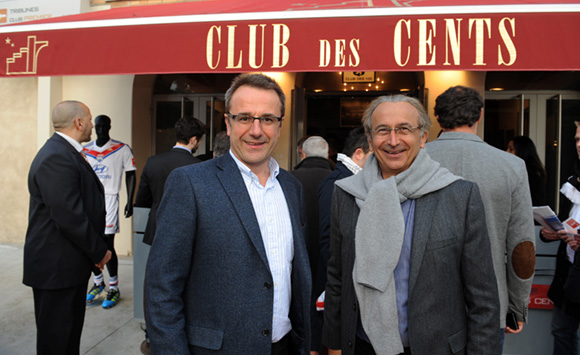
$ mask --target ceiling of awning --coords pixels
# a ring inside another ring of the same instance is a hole
[[[579,70],[580,5],[570,1],[479,0],[473,1],[417,0],[413,1],[317,1],[312,3],[283,0],[272,2],[260,0],[215,0],[120,8],[55,18],[14,25],[0,26],[0,76],[38,76],[161,73],[215,73],[261,71],[372,71],[479,70]]]

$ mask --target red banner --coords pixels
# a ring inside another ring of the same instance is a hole
[[[533,309],[553,309],[553,302],[549,299],[547,294],[549,289],[550,285],[534,284],[532,286],[528,308]]]
[[[66,29],[12,32],[11,26],[1,28],[0,76],[38,76],[106,74],[183,73],[210,73],[268,71],[401,71],[450,70],[502,71],[511,70],[580,70],[580,48],[578,44],[580,31],[580,12],[551,12],[547,13],[517,13],[374,16],[271,19],[189,22],[96,27],[86,26]]]

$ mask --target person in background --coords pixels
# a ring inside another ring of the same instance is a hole
[[[320,183],[333,171],[333,167],[331,163],[328,159],[328,144],[321,136],[311,136],[303,142],[302,150],[304,155],[300,163],[296,165],[290,173],[300,181],[303,187],[306,209],[307,225],[308,229],[307,234],[307,246],[312,274],[314,284],[316,281],[316,273],[320,251],[320,243],[318,223],[319,217],[318,198],[317,196]]]
[[[218,133],[217,133],[215,137],[214,136],[213,153],[213,158],[216,158],[224,155],[229,151],[230,147],[230,141],[226,131],[222,131]]]
[[[206,131],[206,125],[192,116],[186,115],[177,120],[174,126],[174,130],[176,141],[174,146],[170,151],[149,157],[142,172],[135,202],[135,207],[143,207],[151,209],[148,218],[143,240],[145,244],[152,245],[156,227],[156,213],[162,198],[166,181],[170,173],[176,168],[201,162],[199,159],[193,156],[202,141]]]
[[[540,236],[543,242],[560,242],[556,258],[556,268],[553,280],[547,295],[554,304],[552,315],[551,332],[554,338],[553,355],[578,355],[578,337],[577,333],[580,326],[580,291],[577,286],[568,281],[569,277],[578,274],[578,270],[573,270],[580,267],[580,263],[577,251],[578,243],[564,231],[557,234],[542,227]],[[570,207],[568,216],[580,222],[580,121],[575,121],[576,127],[575,137],[576,151],[579,159],[574,162],[573,173],[563,185],[560,191],[566,198],[567,203]],[[580,282],[577,278],[571,281]]]
[[[63,101],[54,107],[51,118],[55,133],[38,152],[31,165],[28,177],[28,187],[30,195],[29,222],[24,247],[23,284],[32,287],[37,334],[37,355],[52,354],[79,355],[86,307],[85,297],[92,266],[102,270],[111,257],[111,253],[104,238],[105,224],[105,202],[103,186],[82,153],[82,143],[90,141],[93,124],[89,108],[79,101]]]
[[[522,136],[512,138],[508,143],[506,151],[519,157],[525,162],[532,201],[532,206],[543,206],[547,204],[546,183],[546,173],[543,165],[538,155],[535,144],[533,142],[529,137]]]
[[[464,86],[455,86],[449,88],[435,99],[434,113],[443,131],[440,137],[426,145],[427,151],[432,158],[453,173],[478,184],[485,209],[486,224],[491,244],[495,274],[497,279],[501,309],[499,314],[498,333],[501,334],[502,344],[506,333],[520,333],[527,319],[529,298],[535,270],[535,233],[531,200],[525,163],[521,159],[487,144],[476,134],[483,115],[484,101],[478,91]],[[511,327],[506,325],[506,319],[515,320]]]
[[[364,166],[367,159],[371,153],[368,140],[364,132],[364,128],[361,126],[350,131],[347,137],[343,148],[343,152],[337,154],[337,160],[336,169],[325,178],[320,184],[318,190],[319,223],[320,243],[320,252],[313,291],[314,303],[318,299],[325,290],[327,277],[326,276],[327,266],[330,255],[329,247],[330,243],[330,222],[331,200],[334,189],[335,182],[341,179],[354,175],[361,171]],[[322,315],[317,311],[312,320],[312,351],[321,352],[321,346],[320,342],[322,322]]]

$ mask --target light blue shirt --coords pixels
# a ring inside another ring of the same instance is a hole
[[[244,164],[234,156],[230,149],[230,154],[238,166],[249,194],[259,225],[268,261],[274,284],[274,295],[272,341],[274,343],[282,339],[292,328],[289,315],[291,296],[291,283],[292,263],[294,251],[293,246],[293,235],[290,215],[282,187],[276,177],[279,173],[279,164],[271,157],[269,161],[270,175],[264,187],[261,185],[257,176]]]
[[[412,238],[414,223],[415,200],[409,199],[401,204],[402,211],[405,224],[405,230],[403,243],[398,263],[394,271],[396,294],[399,325],[399,330],[402,342],[404,347],[409,347],[408,326],[407,306],[408,300],[410,265]]]

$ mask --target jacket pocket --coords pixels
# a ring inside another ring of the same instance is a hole
[[[462,330],[454,334],[449,337],[448,338],[450,348],[453,354],[464,353],[464,351],[466,347],[467,339],[467,335],[465,330]]]
[[[434,250],[446,247],[457,243],[457,238],[455,237],[451,237],[453,238],[449,238],[438,240],[432,240],[428,242],[426,246],[426,250]]]
[[[223,331],[189,325],[187,332],[188,343],[193,346],[200,347],[212,350],[218,350],[222,347],[223,339]]]

